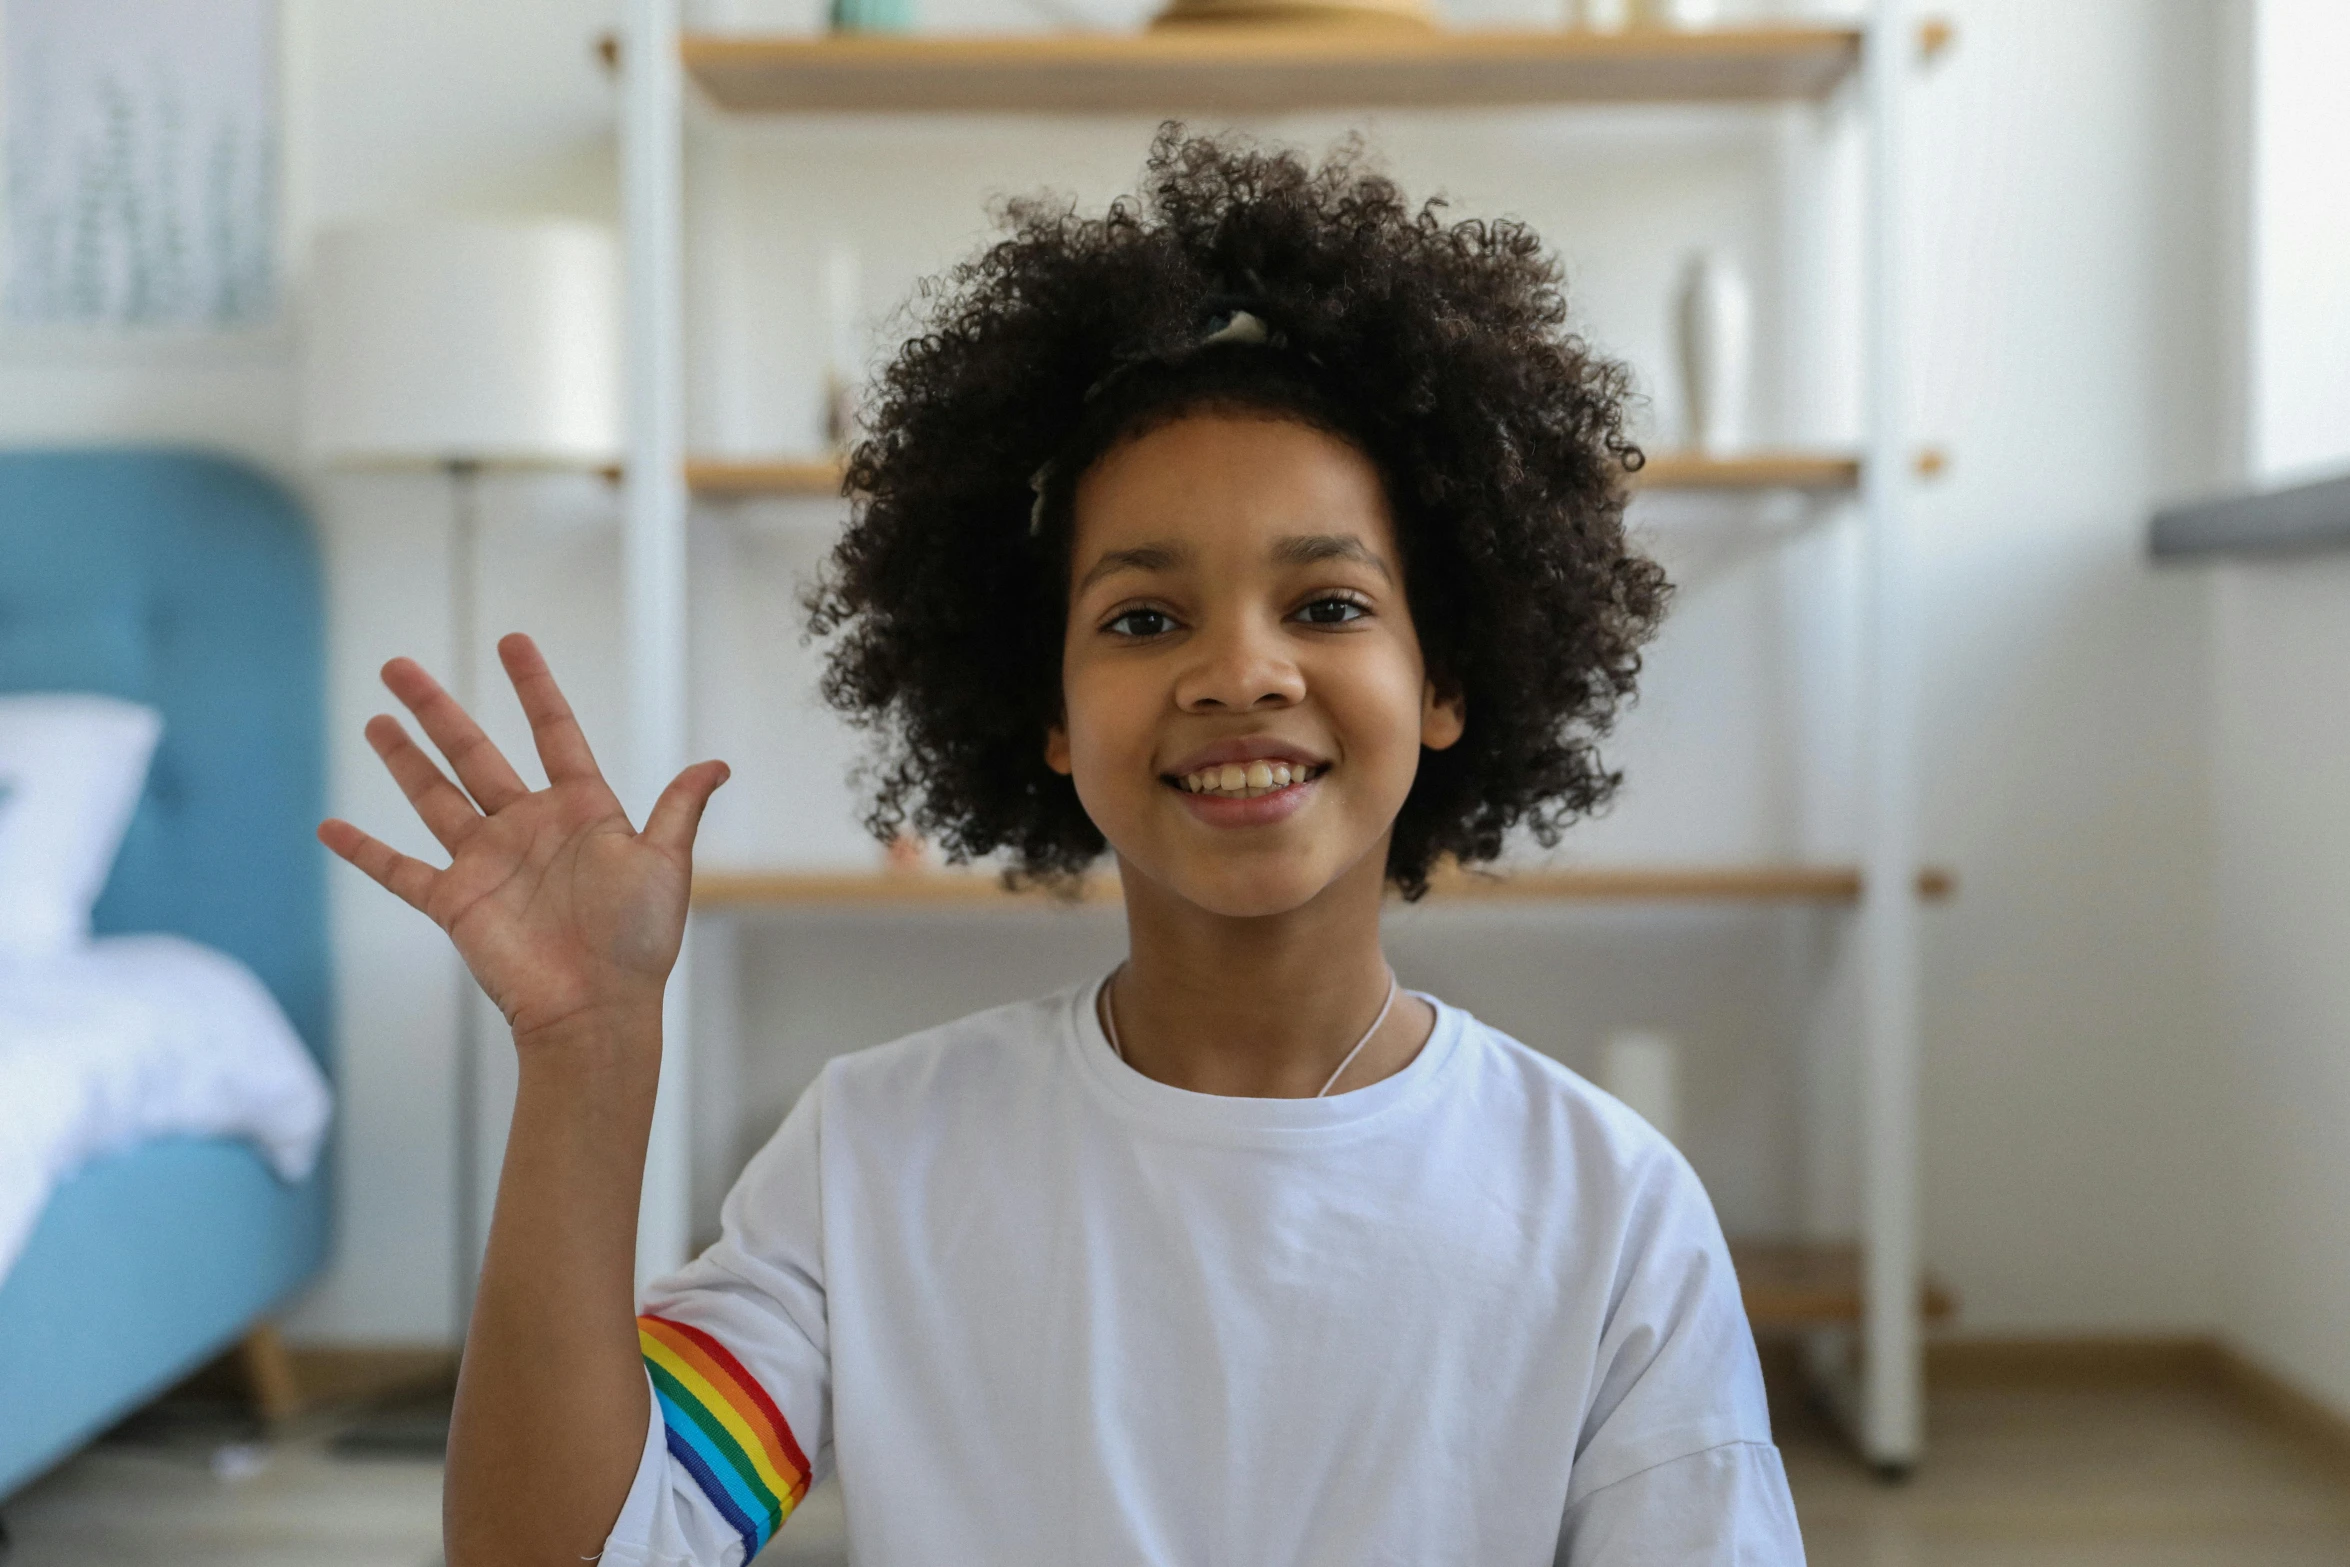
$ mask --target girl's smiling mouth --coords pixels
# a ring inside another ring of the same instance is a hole
[[[1228,793],[1220,789],[1192,791],[1178,779],[1166,779],[1192,817],[1206,825],[1231,828],[1269,825],[1283,821],[1302,808],[1316,791],[1326,767],[1298,769],[1287,783],[1257,789],[1244,784],[1240,790]]]
[[[1287,744],[1262,737],[1216,744],[1182,759],[1175,770],[1161,775],[1161,783],[1178,793],[1192,816],[1205,824],[1224,827],[1265,825],[1285,819],[1305,804],[1331,765]]]
[[[1326,765],[1282,760],[1211,764],[1180,775],[1170,775],[1164,780],[1187,793],[1230,799],[1255,798],[1310,781],[1327,770]]]

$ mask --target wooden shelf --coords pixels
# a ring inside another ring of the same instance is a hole
[[[1856,1244],[1834,1243],[1732,1241],[1730,1248],[1750,1322],[1757,1331],[1858,1325],[1862,1314],[1860,1252]],[[1955,1312],[1955,1301],[1945,1287],[1929,1276],[1921,1284],[1920,1312],[1927,1323],[1947,1321]]]
[[[1861,476],[1861,460],[1848,454],[1778,451],[1717,458],[1691,452],[1652,452],[1632,481],[1644,489],[1713,491],[1786,489],[1824,491],[1856,489]],[[694,458],[686,464],[687,485],[697,495],[713,499],[839,495],[843,473],[837,461],[821,458],[762,460]],[[1924,451],[1917,458],[1920,475],[1938,474],[1945,462],[1938,452]]]
[[[695,458],[686,461],[685,475],[688,488],[697,496],[712,498],[744,498],[798,496],[840,496],[844,472],[837,461],[825,458],[791,459],[757,461]]]
[[[1696,452],[1657,452],[1648,454],[1644,466],[1631,477],[1635,488],[1693,490],[1853,490],[1859,485],[1861,460],[1851,455],[1790,452],[1756,452],[1734,457],[1711,457]]]
[[[1742,102],[1821,99],[1855,70],[1862,33],[1847,27],[1759,26],[1681,31],[1649,27],[1609,33],[1555,29],[1436,30],[1232,25],[1172,28],[1149,32],[974,36],[687,36],[682,42],[683,66],[715,105],[736,112],[1042,113],[1155,115],[1170,111],[1275,112],[1370,107],[1468,107],[1597,102]]]
[[[1553,870],[1502,875],[1447,870],[1433,878],[1431,898],[1443,902],[1691,902],[1852,904],[1858,901],[1862,885],[1860,871],[1849,867],[1763,866],[1714,868],[1624,868]],[[1003,908],[1117,904],[1120,895],[1114,874],[1089,877],[1074,900],[1041,890],[1006,891],[995,875],[977,871],[772,872],[704,869],[696,872],[692,899],[697,909],[720,910],[868,907],[931,908]],[[1918,875],[1918,896],[1932,901],[1949,897],[1956,883],[1948,870],[1928,869]]]

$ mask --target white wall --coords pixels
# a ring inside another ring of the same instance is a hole
[[[2244,1351],[2350,1414],[2350,1133],[2350,805],[2350,561],[2337,556],[2303,563],[2221,568],[2216,586],[2217,721],[2213,732],[2219,831],[2218,903],[2226,978],[2223,1059],[2235,1100],[2229,1188],[2234,1211],[2228,1235],[2225,1325]]]
[[[1954,467],[1918,508],[1927,629],[1924,844],[1961,874],[1958,900],[1926,921],[1926,1257],[1959,1288],[1968,1332],[2194,1329],[2214,1320],[2220,1160],[2206,1112],[2213,1092],[2204,599],[2197,584],[2146,564],[2143,525],[2154,497],[2213,485],[2220,460],[2210,327],[2212,8],[2122,0],[2007,1],[1954,7],[1958,46],[1922,99],[1916,189],[1918,431],[1951,447]]]
[[[2336,556],[2217,568],[2213,753],[2218,827],[2217,904],[2225,973],[2224,1066],[2235,1100],[2226,1325],[2252,1356],[2350,1414],[2350,1113],[2350,788],[2350,562]],[[2340,100],[2342,66],[2350,60],[2350,13],[2326,0],[2261,0],[2249,9],[2247,178],[2243,308],[2247,477],[2257,486],[2350,470],[2350,140]]]
[[[2032,1331],[2208,1325],[2217,1316],[2213,1144],[2202,1135],[2211,1082],[2204,594],[2143,567],[2136,539],[2148,498],[2206,479],[2207,284],[2192,240],[2212,201],[2191,114],[2209,84],[2204,8],[2143,0],[1973,0],[1950,6],[1961,40],[1918,94],[1918,429],[1955,458],[1919,511],[1929,578],[1926,849],[1961,873],[1960,900],[1928,918],[1927,1256],[1966,1297],[1968,1327]],[[1386,116],[1377,135],[1411,188],[1454,190],[1464,211],[1517,211],[1560,246],[1589,330],[1647,372],[1666,363],[1666,301],[1679,254],[1701,238],[1736,244],[1757,272],[1777,436],[1849,439],[1858,405],[1837,361],[1854,301],[1812,216],[1848,213],[1853,148],[1827,115]],[[1397,921],[1398,967],[1571,1062],[1588,1061],[1611,1026],[1661,1022],[1689,1040],[1687,1139],[1733,1229],[1789,1229],[1851,1197],[1801,1158],[1806,1136],[1840,1147],[1842,1063],[1806,1054],[1842,920],[1808,911],[1415,912]],[[1131,179],[1148,126],[921,129],[868,121],[729,131],[702,141],[696,175],[738,197],[696,229],[706,329],[693,413],[697,441],[752,452],[811,441],[816,259],[837,235],[856,241],[876,308],[981,236],[985,195],[1053,182],[1096,200]],[[587,53],[610,0],[309,0],[295,9],[301,221],[441,208],[610,214],[609,96]],[[1783,559],[1712,560],[1691,580],[1616,751],[1631,776],[1622,807],[1569,844],[1583,858],[1711,860],[1833,851],[1848,839],[1843,795],[1805,796],[1805,772],[1849,741],[1847,690],[1820,678],[1847,636],[1825,585],[1850,565],[1850,517],[1829,514]],[[342,989],[344,1256],[295,1326],[312,1338],[425,1340],[450,1332],[451,966],[424,922],[338,871],[334,907]],[[741,1117],[708,1130],[705,1185],[763,1133],[824,1054],[1101,969],[1117,948],[1111,921],[1016,915],[984,926],[868,916],[758,921],[743,929]],[[811,713],[790,588],[821,547],[824,507],[717,510],[697,521],[699,745],[738,764],[708,823],[712,858],[868,864],[838,781],[851,747]],[[358,737],[384,656],[446,648],[441,492],[430,480],[349,479],[317,487],[332,570],[335,809],[424,850]],[[494,489],[489,619],[542,634],[595,735],[621,736],[610,500],[591,483]],[[226,369],[0,364],[0,418],[12,440],[191,434],[290,462],[292,408],[283,358]],[[962,0],[933,19],[1030,26],[1035,12]],[[1680,418],[1670,387],[1648,374],[1650,428],[1669,441]],[[1335,121],[1277,127],[1318,144]]]

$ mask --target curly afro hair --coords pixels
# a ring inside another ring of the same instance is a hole
[[[1658,565],[1627,547],[1622,524],[1628,476],[1643,460],[1623,429],[1628,374],[1566,331],[1560,267],[1522,222],[1443,219],[1441,198],[1414,208],[1352,138],[1315,168],[1298,156],[1166,123],[1152,142],[1142,191],[1092,218],[1043,196],[1005,204],[1006,237],[924,286],[917,328],[878,377],[845,476],[854,516],[806,601],[813,635],[834,637],[821,687],[827,701],[880,739],[858,779],[871,796],[865,825],[883,839],[911,829],[937,840],[954,862],[1008,850],[1014,877],[1057,882],[1078,874],[1106,848],[1068,778],[1045,766],[1042,738],[1060,718],[1074,479],[1110,447],[1191,412],[1240,412],[1295,419],[1350,440],[1381,473],[1398,533],[1408,601],[1433,680],[1466,703],[1467,732],[1452,749],[1427,752],[1392,833],[1386,876],[1407,897],[1419,897],[1439,860],[1490,861],[1518,825],[1547,846],[1619,784],[1595,750],[1633,686],[1670,589]],[[1200,345],[1203,322],[1238,302],[1270,324],[1282,345]]]

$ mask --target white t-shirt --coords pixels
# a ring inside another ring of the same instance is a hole
[[[811,1480],[838,1469],[855,1558],[864,1567],[1547,1567],[1797,1567],[1803,1555],[1747,1323],[1715,1214],[1686,1161],[1634,1114],[1558,1064],[1441,1002],[1433,1035],[1406,1068],[1370,1086],[1316,1100],[1199,1095],[1125,1066],[1099,1029],[1093,982],[833,1060],[746,1170],[724,1205],[722,1239],[647,1295],[640,1332],[656,1397],[640,1470],[606,1545],[605,1564],[738,1563],[773,1531]]]

